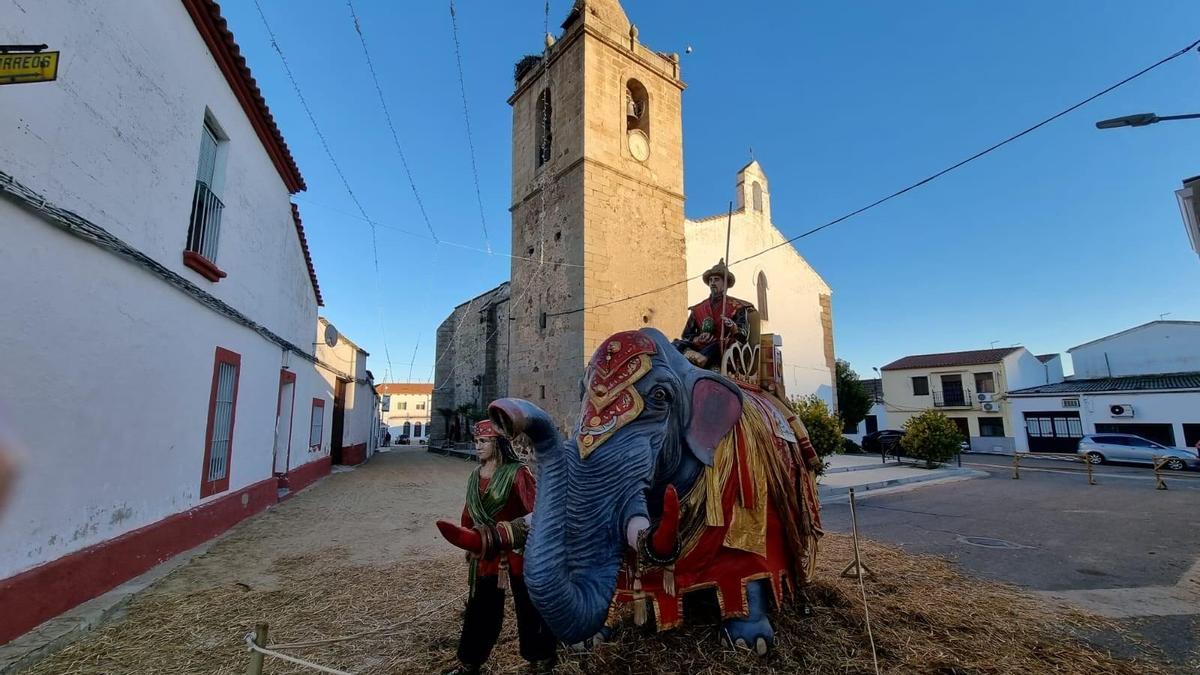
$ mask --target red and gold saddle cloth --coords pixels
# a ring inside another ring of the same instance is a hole
[[[652,602],[658,630],[670,629],[681,624],[683,594],[706,587],[715,589],[723,618],[747,617],[746,583],[761,579],[769,580],[777,605],[784,599],[785,589],[797,590],[812,575],[820,531],[819,507],[814,470],[817,459],[802,424],[786,406],[769,394],[743,389],[745,401],[741,419],[716,447],[713,464],[681,500],[681,555],[672,567],[635,570],[632,563],[623,566],[618,576],[617,602]]]

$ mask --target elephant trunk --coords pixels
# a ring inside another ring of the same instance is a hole
[[[510,433],[526,433],[535,447],[538,469],[538,491],[529,538],[526,544],[524,574],[531,599],[552,631],[564,642],[573,644],[594,636],[602,628],[615,590],[618,567],[625,549],[625,525],[633,515],[645,515],[645,493],[653,467],[653,455],[647,442],[634,436],[610,439],[583,461],[573,443],[562,444],[548,415],[531,403],[504,398],[491,405],[491,418]],[[629,443],[640,443],[646,447],[631,447]]]

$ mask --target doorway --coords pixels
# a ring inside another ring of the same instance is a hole
[[[331,463],[336,464],[343,464],[342,454],[347,382],[338,378],[335,383],[334,402],[331,432]]]
[[[286,475],[290,464],[290,450],[294,409],[294,401],[296,374],[287,370],[281,370],[279,392],[277,402],[277,416],[274,445],[274,452],[273,473],[277,476]]]

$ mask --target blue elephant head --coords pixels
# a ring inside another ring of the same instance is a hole
[[[518,399],[500,399],[489,408],[492,419],[511,434],[526,433],[533,443],[537,465],[538,491],[531,532],[526,547],[525,578],[532,600],[551,629],[563,642],[574,643],[592,637],[602,626],[615,589],[619,565],[637,524],[645,525],[660,516],[665,488],[671,484],[683,496],[713,460],[715,447],[737,422],[742,412],[742,393],[733,383],[715,373],[696,368],[656,329],[617,333],[601,343],[588,366],[584,381],[583,411],[572,438],[562,443],[549,416],[534,404]]]

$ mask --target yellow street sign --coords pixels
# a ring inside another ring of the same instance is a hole
[[[56,79],[60,52],[56,51],[35,53],[0,53],[0,85],[19,83],[41,82],[52,81]]]

